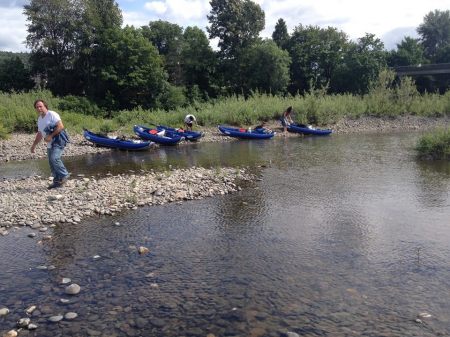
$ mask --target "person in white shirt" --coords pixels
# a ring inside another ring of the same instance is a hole
[[[37,123],[38,127],[38,131],[36,134],[35,139],[31,147],[31,152],[34,153],[37,145],[43,138],[47,145],[47,153],[50,167],[53,178],[53,183],[48,187],[49,189],[61,187],[65,183],[68,178],[69,174],[62,161],[61,157],[68,139],[67,135],[64,130],[64,126],[58,113],[48,110],[48,104],[43,100],[39,99],[34,102],[34,107],[39,115]]]
[[[190,114],[189,114],[185,116],[184,123],[187,131],[192,131],[193,122],[194,123],[196,123],[196,119],[194,115]]]

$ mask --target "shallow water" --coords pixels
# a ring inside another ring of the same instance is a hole
[[[450,163],[425,163],[415,160],[413,148],[419,134],[392,135],[335,135],[324,138],[294,138],[257,142],[247,141],[222,144],[196,144],[191,147],[162,149],[146,154],[115,153],[70,159],[71,172],[92,174],[154,168],[197,166],[249,165],[261,172],[261,180],[245,185],[240,193],[197,201],[144,208],[115,217],[94,218],[77,225],[60,225],[55,228],[52,241],[27,238],[22,228],[0,239],[0,307],[5,306],[12,310],[9,315],[0,319],[0,332],[10,330],[30,305],[39,305],[32,319],[39,327],[31,336],[201,336],[286,336],[289,331],[305,336],[450,336],[450,245]],[[80,294],[70,298],[59,283],[64,276],[83,287]],[[75,311],[79,316],[74,321],[47,322],[48,316]],[[24,163],[14,167],[15,175],[27,172]],[[150,253],[142,256],[137,253],[138,246],[149,247]],[[417,315],[424,312],[432,315],[416,323]],[[40,265],[55,266],[53,270],[38,270]],[[69,298],[72,303],[63,305],[58,302],[62,298]],[[37,169],[46,174],[44,162]],[[105,163],[106,167],[98,168],[98,163]]]

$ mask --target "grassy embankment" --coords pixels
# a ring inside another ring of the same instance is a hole
[[[393,117],[401,115],[434,116],[450,116],[450,91],[444,95],[434,94],[418,95],[412,83],[408,81],[395,88],[388,88],[382,83],[372,88],[369,94],[361,96],[347,94],[337,95],[327,95],[320,91],[316,91],[305,95],[278,97],[262,94],[256,94],[246,99],[236,96],[177,109],[172,111],[135,109],[130,111],[124,111],[114,112],[112,118],[104,118],[91,115],[92,111],[98,116],[107,114],[85,104],[82,108],[72,103],[72,108],[68,108],[67,99],[55,97],[48,91],[40,91],[16,94],[0,94],[0,138],[17,131],[30,132],[35,132],[37,116],[32,104],[36,98],[41,98],[47,101],[51,109],[60,113],[66,128],[72,132],[81,132],[83,127],[96,131],[108,132],[117,131],[123,134],[132,134],[132,125],[137,124],[151,125],[151,123],[175,126],[181,126],[185,115],[190,112],[196,116],[200,126],[214,126],[220,124],[247,126],[252,125],[261,120],[278,119],[286,108],[292,104],[295,112],[294,117],[298,122],[314,124],[320,126],[333,123],[345,117],[350,118],[358,118],[362,116],[389,116]],[[84,110],[78,113],[74,110]]]

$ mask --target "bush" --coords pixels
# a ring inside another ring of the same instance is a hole
[[[65,111],[72,112],[99,117],[106,117],[106,112],[101,109],[94,103],[85,97],[82,97],[69,95],[62,98],[58,105],[58,109]]]
[[[428,159],[450,159],[450,128],[445,129],[439,129],[425,135],[420,138],[416,147],[420,157]]]
[[[9,137],[9,133],[7,129],[3,126],[4,125],[0,123],[0,139],[8,139]]]

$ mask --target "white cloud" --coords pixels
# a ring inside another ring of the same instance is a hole
[[[11,8],[2,8],[1,11],[2,12],[0,22],[0,50],[5,51],[12,51],[16,52],[23,51],[27,51],[24,43],[27,35],[26,26],[26,19],[22,12],[24,10],[20,7],[16,8],[12,7]]]
[[[161,15],[166,13],[168,8],[164,1],[152,1],[154,2],[150,2],[146,3],[144,7],[151,12],[153,12],[156,14]]]
[[[266,21],[265,28],[261,35],[265,37],[270,37],[279,18],[283,18],[287,24],[290,33],[297,25],[316,25],[323,28],[331,26],[343,31],[353,40],[363,36],[367,33],[372,33],[384,41],[387,48],[392,48],[403,39],[405,33],[410,36],[423,21],[424,16],[435,9],[443,11],[450,9],[450,0],[431,0],[423,1],[399,0],[380,0],[374,1],[348,0],[254,0],[261,6],[265,13]],[[210,11],[209,0],[117,0],[123,14],[125,24],[132,25],[139,27],[160,19],[185,27],[190,26],[197,26],[203,29],[209,25],[206,17]],[[22,6],[30,0],[0,0],[0,50],[23,51],[26,47],[22,44],[26,36],[26,23]]]

